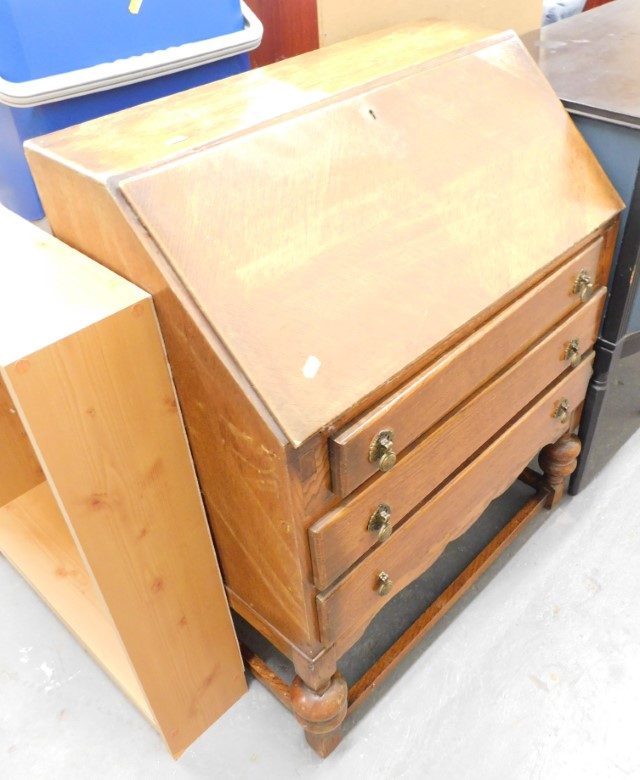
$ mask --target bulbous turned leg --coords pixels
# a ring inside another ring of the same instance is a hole
[[[308,687],[300,677],[296,676],[291,685],[291,701],[293,711],[299,723],[303,726],[307,742],[322,758],[326,757],[340,743],[341,735],[340,727],[347,713],[347,698],[348,690],[346,682],[341,674],[337,671],[325,686],[316,691]]]
[[[567,433],[557,441],[543,448],[539,457],[539,464],[544,473],[544,483],[551,492],[546,504],[546,508],[552,508],[557,505],[564,493],[566,480],[577,467],[577,458],[581,450],[581,443],[577,436]]]

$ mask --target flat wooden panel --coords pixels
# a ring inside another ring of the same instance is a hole
[[[161,732],[173,754],[179,754],[246,690],[239,652],[212,547],[151,300],[147,298],[93,325],[5,367],[5,378],[87,568],[122,641]]]
[[[637,75],[640,69],[640,51],[637,42],[640,31],[640,19],[636,0],[618,0],[602,7],[561,21],[530,33],[522,39],[561,99],[573,110],[615,121],[619,121],[636,126],[640,125],[640,103],[638,99]]]
[[[316,586],[322,591],[377,542],[377,533],[366,530],[368,521],[375,508],[384,503],[392,508],[392,525],[397,525],[413,507],[468,458],[562,372],[568,365],[565,355],[569,342],[575,338],[579,339],[582,354],[591,348],[596,338],[607,291],[602,288],[599,294],[549,335],[533,346],[514,364],[472,396],[464,406],[447,417],[419,443],[400,459],[392,471],[382,476],[311,527],[310,538]]]
[[[330,643],[365,626],[389,599],[378,595],[378,575],[384,571],[394,583],[394,595],[429,567],[444,550],[448,543],[461,535],[482,512],[492,499],[508,488],[531,459],[544,445],[558,439],[568,427],[553,416],[561,397],[567,397],[573,409],[582,401],[590,377],[593,358],[590,358],[550,390],[472,462],[411,516],[404,526],[395,533],[388,542],[375,551],[330,590],[317,597],[322,636],[325,642]]]
[[[572,291],[580,270],[586,270],[596,284],[605,282],[608,271],[608,258],[600,258],[604,241],[598,240],[477,331],[467,340],[445,355],[421,374],[330,440],[330,450],[332,470],[332,490],[342,497],[348,495],[368,478],[378,472],[377,464],[370,462],[368,456],[370,444],[379,431],[391,429],[395,432],[394,451],[400,452],[443,416],[448,413],[490,376],[506,366],[525,348],[531,344],[570,311],[581,305],[580,297]]]
[[[36,456],[30,444],[14,405],[0,376],[0,507],[23,494],[40,483],[45,479]]]
[[[0,265],[0,365],[6,365],[78,331],[99,320],[148,297],[145,292],[57,240],[47,233],[0,206],[0,232],[6,245]]]
[[[91,577],[88,573],[48,484],[44,482],[0,509],[0,551],[29,583],[52,610],[155,726],[155,719],[118,635],[104,609]]]
[[[261,45],[250,53],[251,67],[259,67],[318,48],[318,33],[316,0],[250,0],[249,5],[258,16],[265,28]]]
[[[553,93],[514,36],[483,44],[440,67],[422,65],[357,91],[347,99],[318,103],[313,111],[255,131],[121,183],[122,190],[219,336],[230,350],[294,446],[332,422],[408,366],[423,361],[447,340],[479,325],[541,276],[553,261],[615,214],[621,203]],[[451,95],[465,94],[465,100],[451,101]]]
[[[513,29],[520,33],[539,27],[542,15],[542,0],[493,0],[488,3],[481,3],[476,0],[382,0],[317,0],[320,36],[320,45],[324,46],[391,25],[426,18],[446,19],[463,24],[473,24],[498,30]]]

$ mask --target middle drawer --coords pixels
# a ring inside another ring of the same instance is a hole
[[[311,526],[309,536],[315,585],[322,591],[341,575],[375,544],[387,538],[392,528],[458,467],[468,459],[532,399],[565,370],[571,360],[575,361],[595,343],[607,290],[601,288],[589,303],[564,320],[559,326],[529,349],[520,359],[502,371],[419,440],[414,447],[404,452],[393,470],[371,481],[339,506]]]

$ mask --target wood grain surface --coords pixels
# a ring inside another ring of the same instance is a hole
[[[321,98],[333,95],[407,66],[451,52],[491,33],[486,30],[430,20],[417,22],[364,36],[332,47],[330,51],[315,51],[242,74],[138,106],[32,140],[27,141],[27,154],[39,186],[45,188],[44,201],[53,204],[57,199],[54,194],[49,195],[51,183],[46,175],[39,177],[36,163],[39,156],[48,155],[60,163],[65,162],[103,182],[107,177],[180,156],[203,145],[312,104]]]
[[[0,291],[0,375],[48,481],[8,504],[3,518],[13,557],[47,602],[54,599],[65,620],[87,645],[87,634],[97,627],[91,645],[102,664],[114,659],[113,675],[157,726],[174,756],[179,754],[246,690],[242,665],[153,305],[148,294],[15,216],[2,213],[3,234],[20,262],[2,264]],[[53,596],[46,589],[56,572],[70,579],[67,587],[52,585]],[[42,509],[42,530],[38,533],[36,515]],[[95,617],[95,603],[100,605],[104,618]],[[24,533],[15,532],[15,523],[23,521]],[[60,508],[53,512],[49,490]],[[108,626],[111,632],[101,647]]]
[[[462,534],[494,498],[506,489],[543,446],[559,438],[569,426],[553,416],[560,398],[566,397],[574,408],[583,399],[591,373],[593,360],[592,356],[542,396],[474,460],[413,514],[403,528],[328,591],[318,596],[318,608],[323,639],[327,644],[348,637],[339,644],[343,652],[389,599],[378,594],[378,577],[381,572],[386,572],[394,584],[392,591],[394,595],[428,568],[444,550],[447,544]]]
[[[380,684],[427,634],[449,611],[515,539],[543,507],[547,497],[543,489],[527,501],[512,519],[425,611],[349,690],[349,715],[356,711],[377,688]]]
[[[149,297],[144,291],[109,271],[43,231],[0,206],[0,230],[11,248],[7,258],[0,265],[0,365],[7,365],[72,334],[96,322]]]
[[[597,240],[550,275],[538,286],[524,295],[412,380],[330,439],[330,449],[333,491],[340,496],[346,496],[378,470],[377,464],[369,462],[368,453],[371,442],[379,431],[389,429],[394,431],[394,452],[399,453],[438,420],[450,411],[489,377],[509,364],[522,350],[530,345],[570,311],[581,305],[580,297],[573,292],[574,283],[581,270],[586,270],[597,285],[607,279],[608,266],[602,254],[603,240]]]
[[[22,424],[14,404],[3,381],[0,376],[0,507],[25,493],[44,481],[45,477]]]
[[[607,290],[602,289],[595,299],[568,318],[566,322],[528,350],[521,358],[499,374],[432,430],[387,474],[374,481],[336,510],[315,523],[309,531],[316,585],[322,591],[377,542],[377,533],[367,530],[368,520],[374,510],[383,503],[391,507],[393,526],[399,524],[410,510],[478,449],[562,372],[568,365],[565,355],[570,341],[577,337],[583,354],[595,343]]]
[[[310,581],[306,532],[295,522],[285,442],[256,394],[201,315],[177,283],[171,269],[119,197],[100,181],[46,157],[37,160],[42,174],[41,195],[48,194],[47,217],[64,240],[129,279],[135,280],[153,295],[204,499],[226,584],[294,643],[314,654],[318,637],[313,590]]]
[[[130,659],[169,750],[178,755],[246,690],[240,657],[201,504],[151,302],[148,298],[71,336],[4,367],[5,375],[58,500],[68,525]]]
[[[51,609],[152,723],[157,726],[155,718],[121,641],[110,620],[94,582],[84,563],[48,484],[44,482],[0,509],[0,551],[38,593]]]
[[[317,103],[312,110],[218,144],[182,160],[120,182],[122,191],[192,296],[295,447],[409,367],[425,361],[446,341],[471,332],[537,280],[560,255],[612,217],[621,204],[547,83],[533,66],[517,38],[508,37],[479,45],[438,68],[435,60],[354,91],[353,96]],[[449,97],[465,85],[466,100],[453,103]],[[551,178],[539,176],[540,165],[555,172]],[[502,182],[494,197],[488,187],[494,181]],[[483,84],[482,90],[467,89],[474,80]],[[430,141],[424,144],[424,127],[428,124]],[[504,224],[509,224],[509,241],[504,241]]]

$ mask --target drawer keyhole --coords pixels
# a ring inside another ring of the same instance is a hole
[[[379,470],[386,472],[390,470],[396,463],[397,457],[393,450],[394,431],[390,429],[386,429],[377,434],[370,446],[368,455],[369,461],[378,465]]]
[[[593,280],[592,278],[586,269],[582,269],[576,278],[573,287],[573,293],[580,296],[580,298],[583,303],[589,300],[593,294],[594,288]]]
[[[385,572],[379,572],[378,578],[379,584],[377,589],[379,596],[384,596],[388,595],[391,591],[393,587],[393,582]]]
[[[370,518],[367,526],[367,530],[378,533],[378,541],[382,542],[389,538],[392,532],[391,517],[391,506],[384,504],[380,504],[373,513]]]

